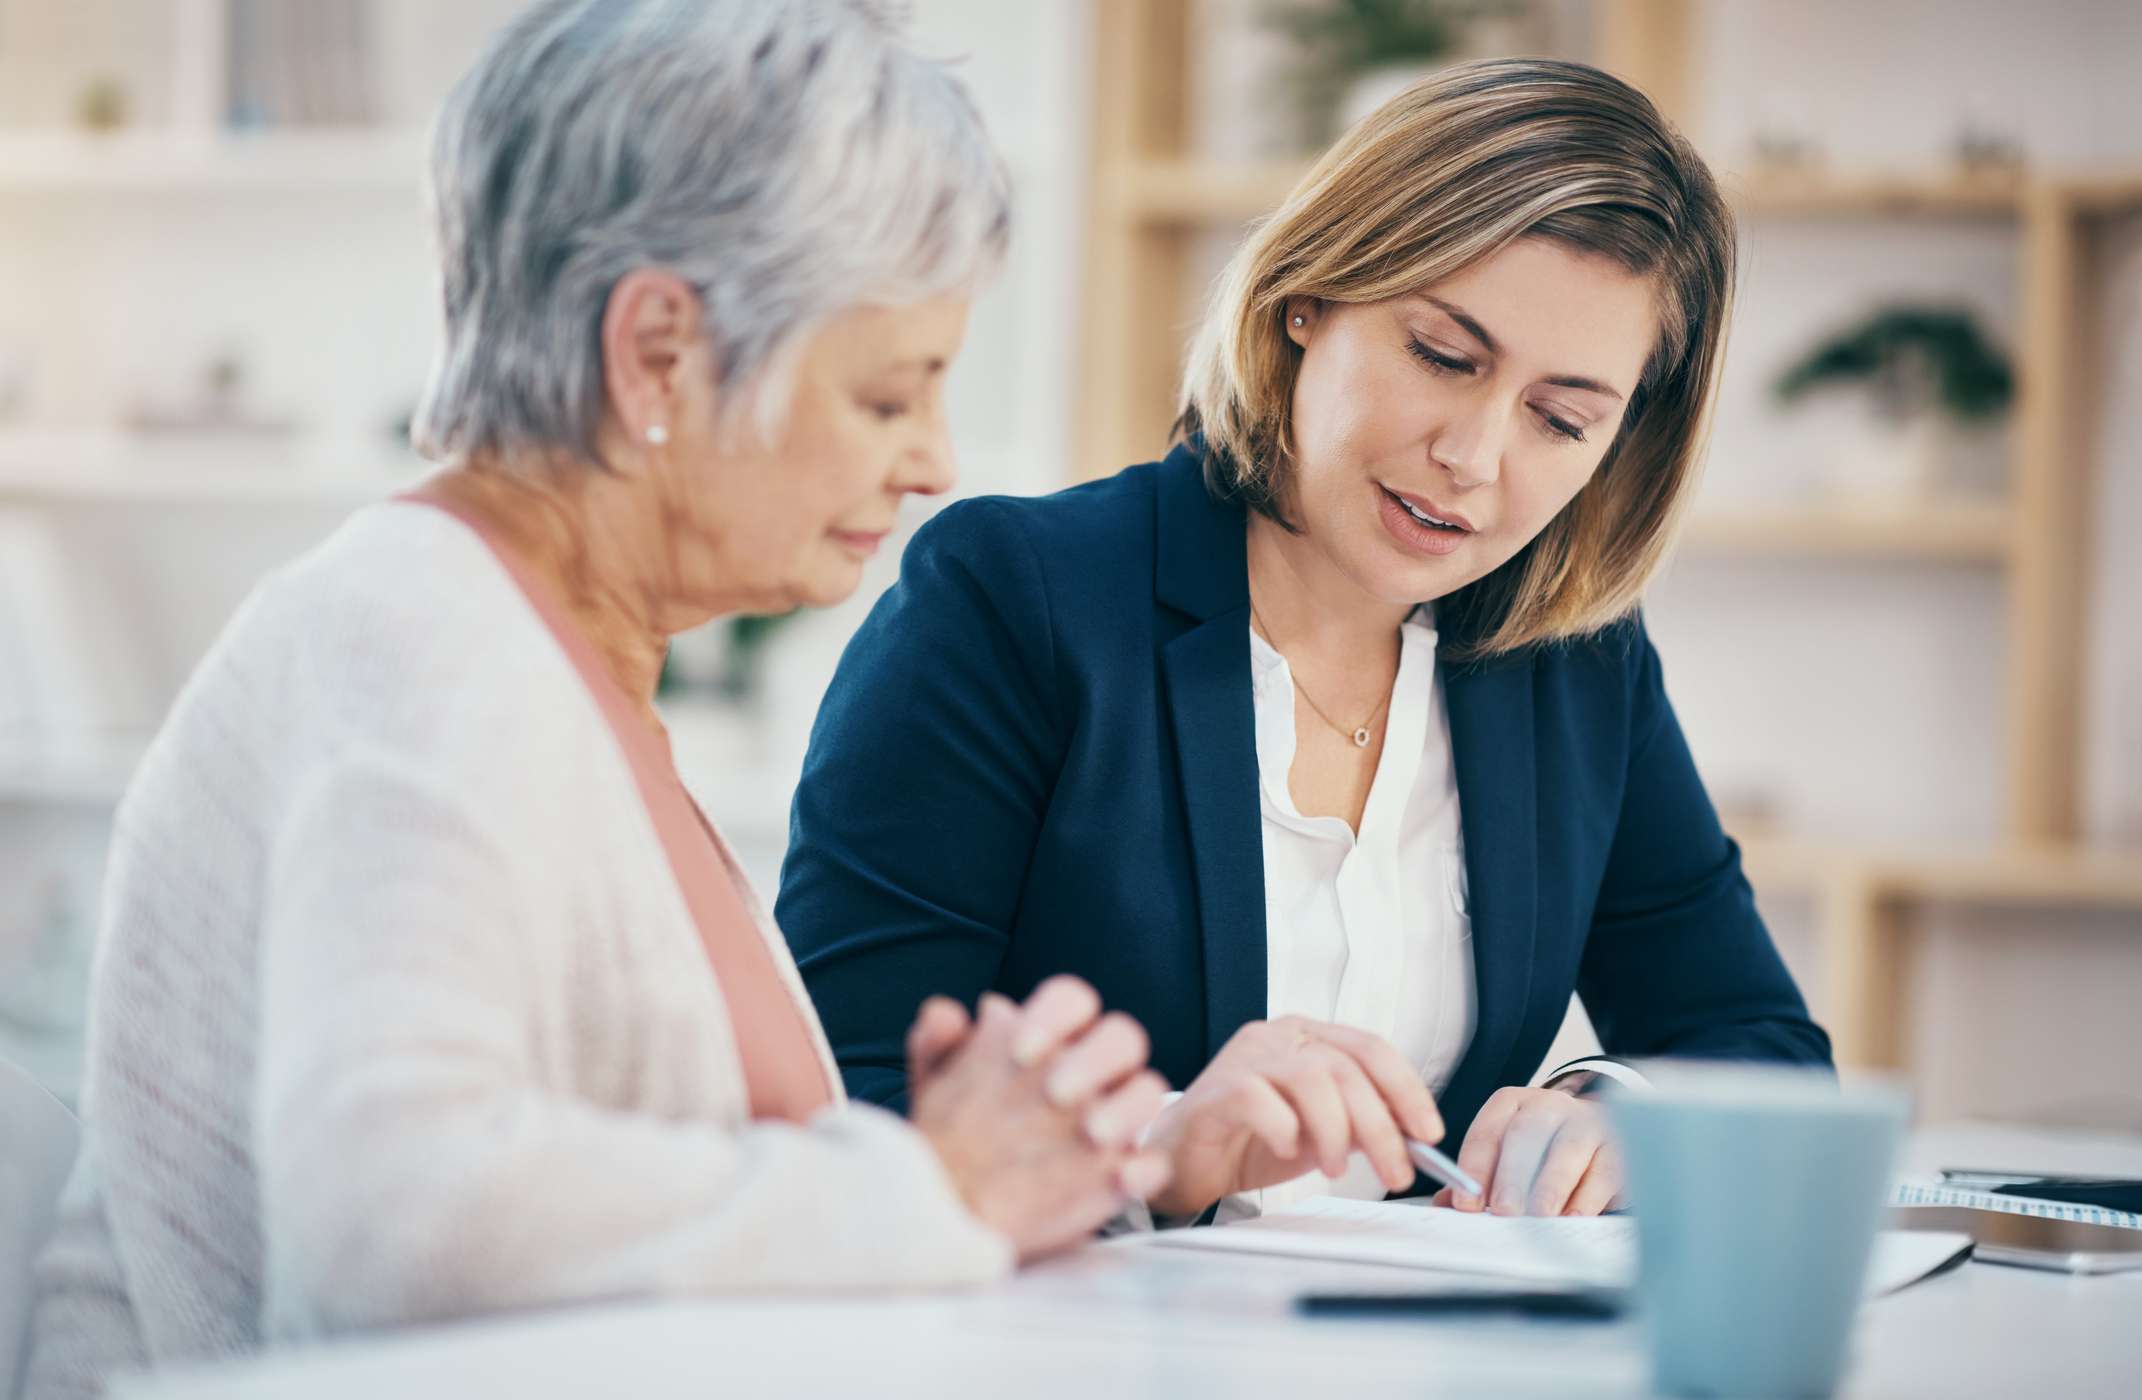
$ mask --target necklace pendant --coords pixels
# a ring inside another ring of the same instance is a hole
[[[1369,744],[1372,737],[1370,731],[1367,727],[1360,727],[1353,732],[1352,739],[1357,747],[1366,748]]]

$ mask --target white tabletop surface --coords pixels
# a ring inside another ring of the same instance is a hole
[[[1393,1269],[1151,1248],[1122,1242],[1088,1248],[983,1294],[891,1300],[725,1300],[564,1311],[282,1354],[270,1360],[145,1379],[116,1389],[131,1400],[196,1400],[200,1397],[496,1397],[814,1395],[1100,1397],[1115,1400],[1203,1395],[1317,1397],[1369,1386],[1415,1396],[1630,1396],[1648,1394],[1640,1337],[1633,1324],[1485,1318],[1399,1321],[1305,1320],[1291,1309],[1299,1292],[1392,1285]],[[2088,1279],[1976,1263],[1866,1306],[1848,1396],[2114,1396],[2142,1394],[2142,1273]],[[1914,1171],[1949,1165],[2142,1175],[2142,1139],[2037,1133],[1979,1124],[1919,1132],[1905,1165]]]

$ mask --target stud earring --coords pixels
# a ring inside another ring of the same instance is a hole
[[[1300,314],[1295,314],[1292,318],[1292,326],[1299,328],[1305,325],[1305,317]]]
[[[648,427],[646,431],[646,439],[652,446],[665,446],[669,439],[669,431],[665,425],[657,423]]]

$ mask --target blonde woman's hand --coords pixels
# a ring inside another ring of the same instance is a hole
[[[908,1036],[912,1123],[931,1144],[970,1211],[1009,1240],[1022,1261],[1038,1258],[1088,1237],[1132,1200],[1145,1200],[1167,1180],[1166,1156],[1137,1146],[1164,1098],[1166,1083],[1146,1067],[1148,1038],[1135,1021],[1119,1013],[1102,1015],[1098,994],[1076,978],[1060,977],[1043,984],[1022,1007],[994,994],[984,994],[972,1022],[957,1002],[936,997],[924,1005]]]
[[[1316,1170],[1339,1176],[1355,1151],[1365,1152],[1389,1190],[1409,1188],[1416,1176],[1403,1140],[1408,1136],[1431,1143],[1441,1138],[1444,1126],[1431,1094],[1417,1072],[1389,1042],[1371,1033],[1296,1017],[1245,1024],[1177,1101],[1162,1112],[1147,1142],[1168,1154],[1173,1179],[1150,1200],[1157,1214],[1194,1216],[1225,1195],[1277,1184]]]
[[[1618,1203],[1625,1179],[1622,1158],[1610,1135],[1602,1105],[1563,1089],[1504,1087],[1490,1097],[1472,1123],[1456,1161],[1486,1189],[1485,1199],[1445,1188],[1435,1201],[1465,1211],[1511,1215],[1594,1216]]]

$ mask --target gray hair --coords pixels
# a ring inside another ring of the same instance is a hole
[[[818,323],[851,308],[914,302],[972,285],[1000,263],[1009,237],[1010,182],[965,88],[943,65],[906,48],[884,6],[856,0],[541,0],[507,26],[449,96],[433,134],[431,199],[442,272],[445,338],[411,434],[423,454],[445,460],[480,451],[565,449],[592,463],[607,401],[599,330],[611,290],[631,270],[657,266],[687,281],[700,296],[725,417],[754,404],[764,432],[785,396],[784,359]]]

